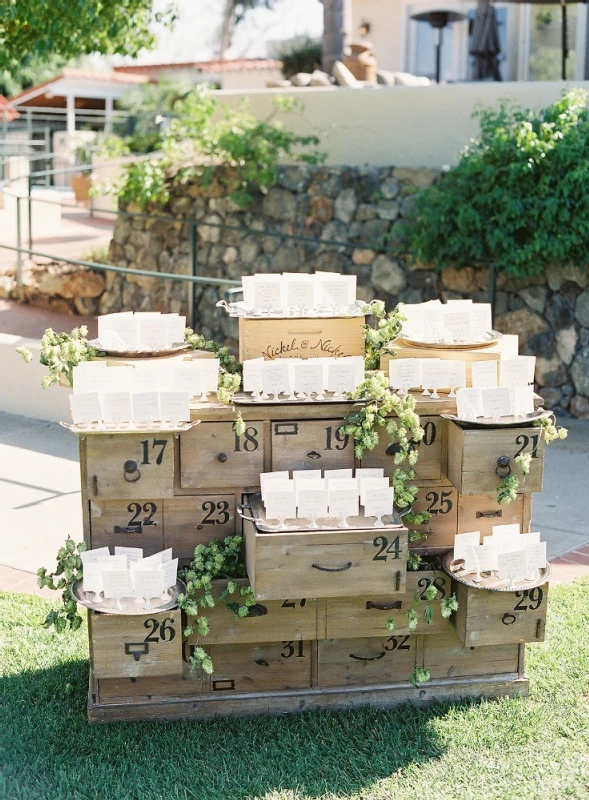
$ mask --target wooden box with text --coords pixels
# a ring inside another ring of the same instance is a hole
[[[262,357],[267,360],[278,358],[304,358],[355,356],[364,356],[365,350],[363,327],[365,323],[364,315],[352,317],[325,317],[261,319],[239,318],[239,361]]]

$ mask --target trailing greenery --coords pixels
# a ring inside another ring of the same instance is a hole
[[[289,79],[294,75],[298,73],[311,73],[316,69],[321,68],[322,52],[322,45],[320,41],[307,37],[302,41],[300,41],[295,44],[286,45],[278,52],[277,56],[282,62],[282,72],[285,78]]]
[[[104,354],[88,345],[87,340],[88,330],[86,326],[81,326],[68,333],[56,333],[50,328],[46,329],[41,340],[40,363],[49,368],[49,374],[42,379],[42,387],[45,389],[57,383],[62,379],[66,381],[71,388],[73,384],[73,367],[83,362]],[[20,347],[15,350],[29,364],[32,360],[32,353],[26,347]]]
[[[247,616],[249,608],[256,603],[251,586],[237,586],[233,579],[246,578],[247,574],[242,554],[243,540],[241,536],[230,536],[221,541],[215,540],[206,545],[200,544],[195,548],[193,558],[184,575],[187,593],[178,595],[178,606],[188,615],[189,623],[184,630],[184,636],[189,637],[197,632],[199,636],[206,636],[210,630],[208,617],[202,615],[203,610],[215,607],[216,603],[213,593],[213,579],[227,579],[227,586],[220,594],[218,599],[235,615],[236,619]],[[193,669],[200,667],[208,674],[212,674],[214,666],[209,654],[197,643],[190,653],[189,660]]]
[[[398,336],[406,319],[403,312],[403,304],[399,303],[392,311],[387,314],[384,301],[374,300],[363,308],[364,314],[372,314],[378,323],[374,328],[367,324],[364,325],[365,361],[367,370],[378,370],[380,366],[380,358],[384,351],[394,357],[395,353],[387,348],[390,342]]]
[[[417,193],[410,223],[406,228],[405,244],[416,258],[439,268],[450,266],[458,268],[478,263],[488,265],[517,277],[541,274],[547,265],[554,263],[589,265],[589,112],[587,108],[588,92],[570,89],[555,103],[539,111],[501,104],[498,109],[479,110],[475,115],[480,120],[480,135],[462,151],[458,165],[429,188]]]
[[[171,185],[200,182],[206,189],[214,179],[220,184],[225,195],[229,197],[240,207],[248,207],[253,200],[254,192],[265,192],[278,181],[278,163],[285,159],[315,164],[320,163],[325,157],[314,148],[320,143],[316,135],[301,136],[288,131],[275,117],[278,112],[289,113],[301,108],[291,97],[279,96],[274,98],[275,111],[264,121],[248,112],[245,103],[236,109],[225,108],[222,112],[212,93],[205,86],[199,86],[173,106],[174,117],[162,140],[162,157],[138,162],[127,167],[121,185],[117,188],[119,199],[124,204],[135,202],[143,209],[168,203]]]
[[[185,340],[193,349],[211,352],[220,360],[220,369],[218,382],[217,395],[219,401],[226,404],[231,404],[234,395],[241,387],[242,364],[231,353],[228,347],[221,346],[213,340],[207,340],[201,335],[196,333],[188,326],[185,330]],[[241,414],[237,414],[236,425],[241,418]]]
[[[57,556],[57,567],[53,573],[48,573],[45,567],[38,568],[37,575],[39,589],[46,587],[52,590],[62,590],[61,598],[62,604],[56,609],[51,610],[42,625],[47,628],[54,626],[56,631],[60,633],[70,628],[75,631],[79,628],[82,622],[82,618],[77,611],[77,604],[71,593],[74,583],[82,579],[83,566],[80,554],[86,550],[86,545],[82,542],[77,544],[68,536],[64,546],[59,549]]]

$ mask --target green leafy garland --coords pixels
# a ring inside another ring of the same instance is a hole
[[[86,544],[82,542],[77,544],[68,536],[64,545],[59,550],[57,556],[57,567],[54,573],[48,573],[45,567],[38,568],[37,575],[39,589],[45,587],[56,591],[61,590],[62,605],[48,614],[43,624],[47,628],[54,626],[58,634],[70,628],[75,631],[79,628],[82,622],[82,618],[77,612],[77,604],[71,593],[72,585],[82,579],[83,566],[80,554],[86,550]]]
[[[202,350],[213,353],[220,361],[220,368],[217,393],[219,401],[226,404],[231,404],[234,395],[241,387],[242,366],[226,346],[221,346],[213,340],[207,340],[201,335],[194,332],[191,328],[187,327],[185,331],[185,341],[195,350]]]
[[[228,581],[226,589],[221,592],[219,599],[238,619],[247,616],[249,608],[256,603],[251,586],[238,587],[234,579],[247,578],[246,568],[242,558],[243,540],[242,536],[230,536],[221,541],[215,540],[206,545],[198,544],[194,551],[194,557],[185,573],[186,593],[178,595],[178,605],[191,620],[184,630],[184,636],[189,637],[196,631],[201,636],[206,636],[209,631],[209,619],[202,615],[202,610],[216,606],[212,582],[216,579],[224,579]],[[196,646],[190,656],[189,661],[193,670],[200,666],[207,675],[214,671],[214,665],[208,653],[200,646]]]
[[[380,358],[383,352],[394,355],[387,347],[399,334],[406,319],[403,313],[403,303],[398,304],[388,315],[383,301],[375,300],[365,306],[363,310],[365,314],[372,314],[378,322],[375,328],[364,324],[365,356],[366,370],[378,370],[380,366]]]
[[[49,368],[49,374],[42,379],[42,387],[45,389],[60,382],[62,378],[71,386],[73,385],[73,368],[83,362],[104,354],[88,345],[87,339],[88,331],[87,326],[81,326],[68,333],[57,333],[50,328],[46,329],[41,340],[40,363]],[[26,363],[30,363],[33,357],[31,351],[24,347],[17,347],[16,352],[21,355]]]

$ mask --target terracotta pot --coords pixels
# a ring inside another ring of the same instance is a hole
[[[72,175],[70,181],[72,190],[74,191],[76,201],[80,203],[88,203],[90,198],[89,195],[89,191],[91,184],[91,180],[89,175]]]

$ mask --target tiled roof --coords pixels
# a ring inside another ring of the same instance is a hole
[[[12,121],[20,116],[19,112],[14,109],[9,107],[9,102],[4,96],[0,94],[0,119],[4,119],[4,118],[8,121]],[[7,111],[3,110],[8,107]]]
[[[17,95],[10,98],[10,103],[18,106],[18,99],[33,93],[39,93],[36,91],[61,79],[70,80],[93,81],[126,84],[143,84],[149,82],[149,76],[142,74],[121,74],[114,72],[97,72],[72,68],[65,68],[52,78],[29,88]]]
[[[217,59],[208,61],[178,62],[123,66],[115,67],[115,72],[129,74],[147,74],[153,71],[180,69],[192,69],[199,72],[215,74],[219,73],[268,70],[281,68],[282,64],[279,60],[271,59],[261,59],[241,58],[239,59]]]

